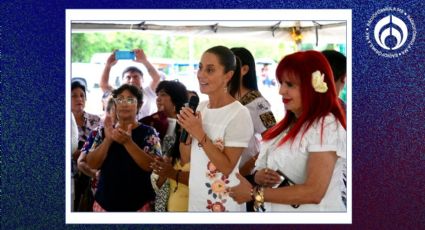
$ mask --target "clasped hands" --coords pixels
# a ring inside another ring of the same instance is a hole
[[[236,186],[228,188],[229,196],[234,199],[237,203],[241,204],[252,200],[252,191],[253,187],[250,182],[238,173],[236,176],[239,179],[240,183]],[[275,185],[280,182],[280,175],[276,171],[266,168],[256,171],[254,179],[256,184],[261,185],[264,187],[271,187]]]
[[[175,174],[174,171],[175,171],[171,163],[171,159],[170,158],[165,156],[166,157],[155,156],[154,159],[155,160],[151,162],[150,167],[152,168],[153,172],[162,177],[171,177]]]
[[[271,187],[281,182],[280,179],[280,174],[273,170],[268,168],[262,168],[264,169],[258,170],[255,174],[254,179],[255,183],[256,183],[265,187]]]
[[[118,124],[114,127],[112,123],[112,119],[111,116],[107,115],[104,122],[105,130],[105,138],[109,138],[118,143],[124,145],[130,141],[132,141],[132,134],[131,136],[133,125],[129,124],[126,129],[121,128],[119,124]]]

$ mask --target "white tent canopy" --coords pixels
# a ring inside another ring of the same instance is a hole
[[[223,37],[230,37],[239,36],[245,39],[255,38],[256,39],[271,39],[269,40],[281,39],[291,41],[295,32],[302,35],[302,42],[318,44],[335,43],[339,44],[346,43],[347,26],[346,21],[322,21],[306,20],[264,21],[260,20],[254,21],[245,21],[232,20],[226,21],[214,20],[191,21],[193,20],[171,21],[152,20],[140,21],[130,20],[111,21],[95,20],[87,21],[73,20],[71,24],[71,29],[72,33],[85,32],[116,31],[133,31],[165,34],[186,35],[200,36]]]
[[[126,12],[115,15],[115,17],[105,14],[110,18],[115,20],[101,18],[97,19],[96,15],[90,15],[92,18],[85,18],[79,14],[75,14],[80,18],[71,20],[70,27],[72,33],[113,32],[130,32],[169,35],[179,35],[188,36],[191,38],[199,37],[218,38],[223,38],[235,40],[252,40],[252,42],[264,42],[276,45],[281,42],[294,43],[294,35],[301,35],[303,44],[309,43],[318,46],[330,44],[347,44],[347,25],[349,21],[343,19],[335,20],[255,20],[254,14],[251,21],[246,18],[235,20],[195,20],[196,18],[192,20],[174,20],[170,19],[166,20],[151,19],[142,13],[138,14],[134,14],[130,21],[126,17]],[[281,103],[281,98],[277,96],[277,86],[268,87],[260,83],[259,87],[265,97],[273,104]],[[179,79],[190,89],[196,90],[198,88],[197,81],[193,81],[186,77]],[[194,58],[193,49],[189,49],[189,62],[193,63],[197,62],[199,57]],[[283,117],[283,111],[279,110],[279,107],[274,107],[273,112],[278,119]],[[146,20],[136,20],[133,18],[146,18]],[[274,72],[273,63],[270,72]],[[281,14],[291,18],[295,18],[285,14]],[[189,39],[189,43],[193,42],[193,39]],[[261,63],[259,58],[256,63]],[[85,66],[81,70],[85,72]],[[73,74],[78,72],[74,69]],[[103,70],[98,70],[95,72],[100,72]],[[97,90],[93,89],[93,94]],[[101,96],[97,96],[93,98],[98,98]],[[124,19],[116,19],[120,17]],[[78,66],[74,64],[74,68]],[[115,78],[110,78],[111,81]],[[98,101],[92,103],[98,103]]]

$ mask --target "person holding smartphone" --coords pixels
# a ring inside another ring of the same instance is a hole
[[[91,143],[86,143],[83,149],[87,154],[86,159],[88,166],[94,169],[100,169],[100,174],[93,207],[93,211],[109,211],[120,212],[143,211],[153,211],[153,203],[155,195],[150,179],[151,171],[150,165],[154,160],[154,156],[162,156],[160,141],[157,133],[152,127],[144,125],[138,122],[136,116],[142,104],[142,94],[139,88],[132,85],[126,84],[111,92],[115,103],[116,124],[113,124],[113,118],[109,115],[106,116],[103,128],[96,132],[92,132],[91,136],[94,141]]]
[[[109,83],[109,77],[111,69],[120,59],[130,59],[137,63],[142,63],[146,68],[152,80],[149,86],[143,88],[143,79],[144,75],[142,71],[138,68],[134,66],[130,66],[125,69],[122,73],[122,83],[134,85],[138,87],[143,90],[143,94],[144,102],[142,106],[137,115],[138,120],[144,117],[152,114],[156,112],[156,108],[155,104],[156,96],[155,91],[161,79],[160,75],[153,65],[149,61],[146,55],[142,49],[135,49],[131,51],[121,51],[115,50],[108,58],[106,62],[105,67],[102,74],[100,82],[100,87],[104,93],[103,98],[107,98],[111,94],[113,87]]]
[[[254,200],[256,210],[272,211],[346,211],[346,121],[345,114],[338,100],[331,68],[324,55],[316,51],[302,51],[284,57],[280,62],[276,70],[276,77],[280,85],[279,92],[287,112],[283,120],[263,134],[263,141],[259,156],[256,162],[254,179],[258,186],[253,187],[246,179],[239,175],[240,184],[229,189],[230,196],[239,203]]]

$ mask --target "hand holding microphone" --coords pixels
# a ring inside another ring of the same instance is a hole
[[[182,126],[183,130],[180,137],[180,142],[186,143],[187,138],[189,134],[187,130],[189,129],[193,130],[194,127],[196,127],[196,124],[193,124],[193,119],[198,119],[195,117],[196,111],[196,109],[199,103],[199,98],[196,96],[192,96],[190,99],[187,107],[182,108],[178,117],[178,121],[181,126]],[[202,123],[199,122],[201,127],[202,127]]]

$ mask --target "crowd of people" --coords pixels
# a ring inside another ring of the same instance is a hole
[[[122,85],[115,90],[108,82],[111,69],[118,61],[112,51],[100,78],[100,86],[104,93],[103,99],[105,114],[101,117],[85,112],[85,106],[87,86],[81,79],[71,79],[72,142],[72,211],[84,212],[175,212],[334,211],[346,211],[346,158],[347,144],[345,103],[337,97],[346,80],[346,57],[337,51],[301,51],[286,56],[278,63],[274,80],[278,86],[286,116],[280,121],[276,121],[269,102],[262,95],[258,88],[255,61],[251,52],[243,47],[228,48],[224,46],[216,46],[208,49],[201,55],[197,77],[200,89],[188,89],[181,82],[163,80],[142,49],[134,49],[135,61],[144,65],[152,79],[149,86],[143,86],[144,73],[132,65],[122,72]],[[200,102],[196,91],[206,95],[208,99]]]

